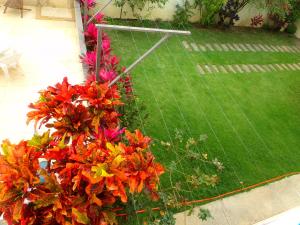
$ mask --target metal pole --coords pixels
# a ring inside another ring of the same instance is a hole
[[[96,79],[99,83],[100,79],[100,74],[99,76],[101,62],[102,50],[102,29],[100,28],[98,28],[97,42],[96,57]]]
[[[83,18],[84,24],[83,23],[84,30],[85,30],[87,26],[88,12],[88,0],[84,0],[84,10],[83,15],[84,13],[83,17],[84,15],[84,20]]]
[[[118,25],[100,24],[96,24],[97,27],[100,28],[114,30],[128,31],[137,32],[157,33],[171,34],[182,35],[191,35],[191,33],[190,31],[172,30],[165,29],[151,28],[140,27],[122,26]]]
[[[110,6],[110,3],[114,0],[110,0],[105,4],[107,5],[105,5],[99,10],[88,20],[87,25],[91,22],[92,22],[92,21],[96,16],[97,15],[103,11],[109,4]]]
[[[109,85],[109,87],[110,87],[116,83],[123,75],[128,73],[135,67],[143,60],[148,56],[157,48],[172,35],[167,33],[151,48],[139,58],[133,63],[122,73],[115,78]]]

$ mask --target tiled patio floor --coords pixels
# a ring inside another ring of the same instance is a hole
[[[61,81],[64,76],[68,76],[71,83],[83,82],[83,76],[82,69],[79,58],[80,53],[75,22],[44,20],[35,20],[35,7],[32,11],[23,13],[25,18],[21,19],[18,10],[9,9],[6,14],[2,14],[3,7],[0,7],[0,46],[8,46],[13,48],[22,54],[18,68],[9,70],[10,76],[6,79],[1,69],[0,72],[0,142],[4,139],[8,138],[14,142],[24,138],[29,138],[33,133],[33,126],[26,126],[26,114],[28,111],[28,104],[33,101],[37,100],[37,91],[48,86]]]

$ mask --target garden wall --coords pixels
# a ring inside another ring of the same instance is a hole
[[[176,8],[176,4],[182,2],[182,0],[169,0],[166,4],[164,8],[157,8],[153,9],[150,16],[146,15],[150,13],[146,11],[144,11],[141,15],[145,18],[152,19],[152,20],[159,19],[167,21],[171,21],[175,12]],[[239,13],[241,17],[241,20],[235,25],[242,26],[250,26],[251,20],[252,17],[259,14],[266,15],[265,11],[259,10],[253,6],[247,6]],[[115,18],[119,18],[120,14],[120,8],[115,7],[112,3],[111,5],[107,7],[104,11],[105,14],[110,17]],[[127,12],[125,13],[127,14],[124,13],[122,17],[125,18],[134,18],[129,7],[125,7],[123,11]],[[191,22],[195,22],[199,20],[198,10],[194,10],[195,14],[196,15],[191,18]],[[98,9],[102,7],[106,4],[107,1],[102,1],[102,0],[98,3],[96,8]]]

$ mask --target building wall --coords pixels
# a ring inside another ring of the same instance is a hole
[[[159,19],[166,21],[171,21],[175,12],[177,3],[178,4],[182,4],[183,0],[169,0],[163,8],[160,8],[156,7],[152,10],[150,15],[146,15],[150,13],[145,10],[142,13],[143,18],[154,19],[152,20]],[[120,8],[118,8],[112,4],[111,3],[104,11],[105,14],[110,17],[115,18],[119,18],[120,14]],[[126,6],[123,11],[125,12],[122,17],[123,18],[134,18],[131,11],[130,7]],[[101,1],[101,3],[98,3],[96,8],[98,9],[103,7],[108,1],[109,0]],[[191,20],[191,21],[195,21],[199,20],[199,16],[195,15]],[[195,14],[197,14],[197,10],[195,10]]]
[[[182,4],[182,0],[169,0],[166,4],[164,8],[156,8],[152,10],[151,14],[152,15],[147,17],[147,12],[146,10],[141,14],[145,17],[151,19],[159,19],[167,21],[171,21],[172,20],[176,10],[176,4]],[[256,9],[254,6],[250,5],[251,6],[246,6],[239,14],[241,18],[241,20],[236,23],[236,25],[241,26],[250,26],[251,22],[251,18],[255,15],[261,14],[265,16],[267,14],[261,10]],[[118,8],[112,4],[111,5],[107,7],[104,11],[105,14],[110,17],[114,18],[118,18],[120,15],[120,8]],[[124,10],[127,14],[123,14],[123,18],[134,18],[129,7],[125,7]],[[191,22],[194,22],[199,21],[200,16],[199,15],[199,11],[195,9],[194,12],[195,15],[191,18]],[[105,5],[107,1],[100,1],[102,2],[97,4],[97,9],[101,8]]]

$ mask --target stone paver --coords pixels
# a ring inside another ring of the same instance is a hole
[[[277,69],[273,66],[275,65],[269,64],[268,67],[273,71],[277,71]]]
[[[217,66],[215,65],[213,65],[211,66],[215,73],[219,73],[220,72]]]
[[[265,49],[267,49],[268,52],[274,52],[274,50],[268,45],[264,45]]]
[[[215,50],[212,46],[211,44],[205,44],[206,48],[210,51],[215,51]]]
[[[263,72],[267,72],[259,65],[257,64],[253,65],[259,70],[257,71]]]
[[[259,45],[255,44],[252,44],[253,48],[257,51],[262,51],[262,50]]]
[[[227,74],[228,72],[223,65],[220,65],[219,68],[221,72]]]
[[[213,73],[213,71],[211,67],[209,65],[205,65],[204,67],[207,72],[209,73]]]
[[[239,45],[234,43],[233,45],[238,52],[239,50],[239,52],[243,51],[239,46]]]
[[[203,68],[199,65],[197,65],[197,69],[198,71],[201,75],[205,75],[205,72]]]
[[[285,52],[284,48],[281,46],[277,46],[277,50],[278,48],[280,52]]]
[[[289,70],[289,66],[288,68],[286,64],[280,64],[285,70]]]
[[[295,52],[299,53],[300,52],[300,48],[298,48],[295,46],[291,47],[295,50]]]
[[[229,72],[233,72],[235,75],[237,73],[235,69],[234,69],[232,65],[226,65],[226,69],[227,67]]]
[[[258,45],[263,51],[268,52],[268,50],[267,47],[266,49],[264,45],[260,44]]]
[[[192,50],[190,46],[187,41],[182,41],[182,43],[185,49],[186,49],[190,51]]]
[[[288,50],[287,46],[282,46],[282,48],[285,52],[289,52],[289,48]]]
[[[288,52],[296,53],[294,49],[290,46],[287,46],[287,49],[290,51]]]
[[[279,48],[278,50],[277,47],[272,45],[270,46],[275,52],[279,52]]]
[[[285,64],[291,69],[289,70],[296,71],[298,69],[292,65],[294,64]]]
[[[251,71],[250,67],[247,65],[241,65],[242,68],[245,72],[250,73]]]
[[[230,50],[233,51],[237,51],[233,45],[228,43],[227,45]]]
[[[199,44],[198,46],[200,50],[201,51],[205,52],[206,50],[205,46]]]
[[[271,72],[272,70],[267,66],[269,65],[261,65],[262,68],[267,72]]]
[[[275,66],[279,69],[277,70],[283,71],[281,70],[286,70],[279,64],[275,64],[274,66]]]
[[[188,212],[176,214],[176,218],[179,218],[175,225],[244,225],[252,225],[259,222],[294,208],[300,205],[300,175],[295,175],[285,179],[251,190],[247,192],[241,193],[212,202],[195,208],[189,217]],[[201,208],[209,210],[213,217],[213,218],[206,221],[200,221],[198,217],[199,209]],[[279,224],[282,225],[289,225],[287,224]]]
[[[300,65],[296,64],[292,64],[293,66],[299,70],[300,70]]]
[[[245,45],[243,44],[239,44],[239,46],[243,51],[248,52],[249,51]]]
[[[237,72],[241,73],[245,73],[244,72],[240,66],[238,65],[234,65],[234,67],[235,67]]]
[[[191,45],[194,51],[199,52],[199,48],[198,47],[195,43],[191,43]]]
[[[255,52],[257,51],[252,47],[252,45],[251,44],[245,44],[250,51]]]
[[[228,50],[229,52],[229,49],[227,45],[225,44],[221,44],[222,49],[227,52]]]
[[[213,44],[214,48],[218,51],[223,51],[222,47],[218,44]]]
[[[251,70],[255,72],[259,72],[259,70],[257,70],[257,69],[254,65],[250,64],[251,65],[247,65],[251,68]]]

